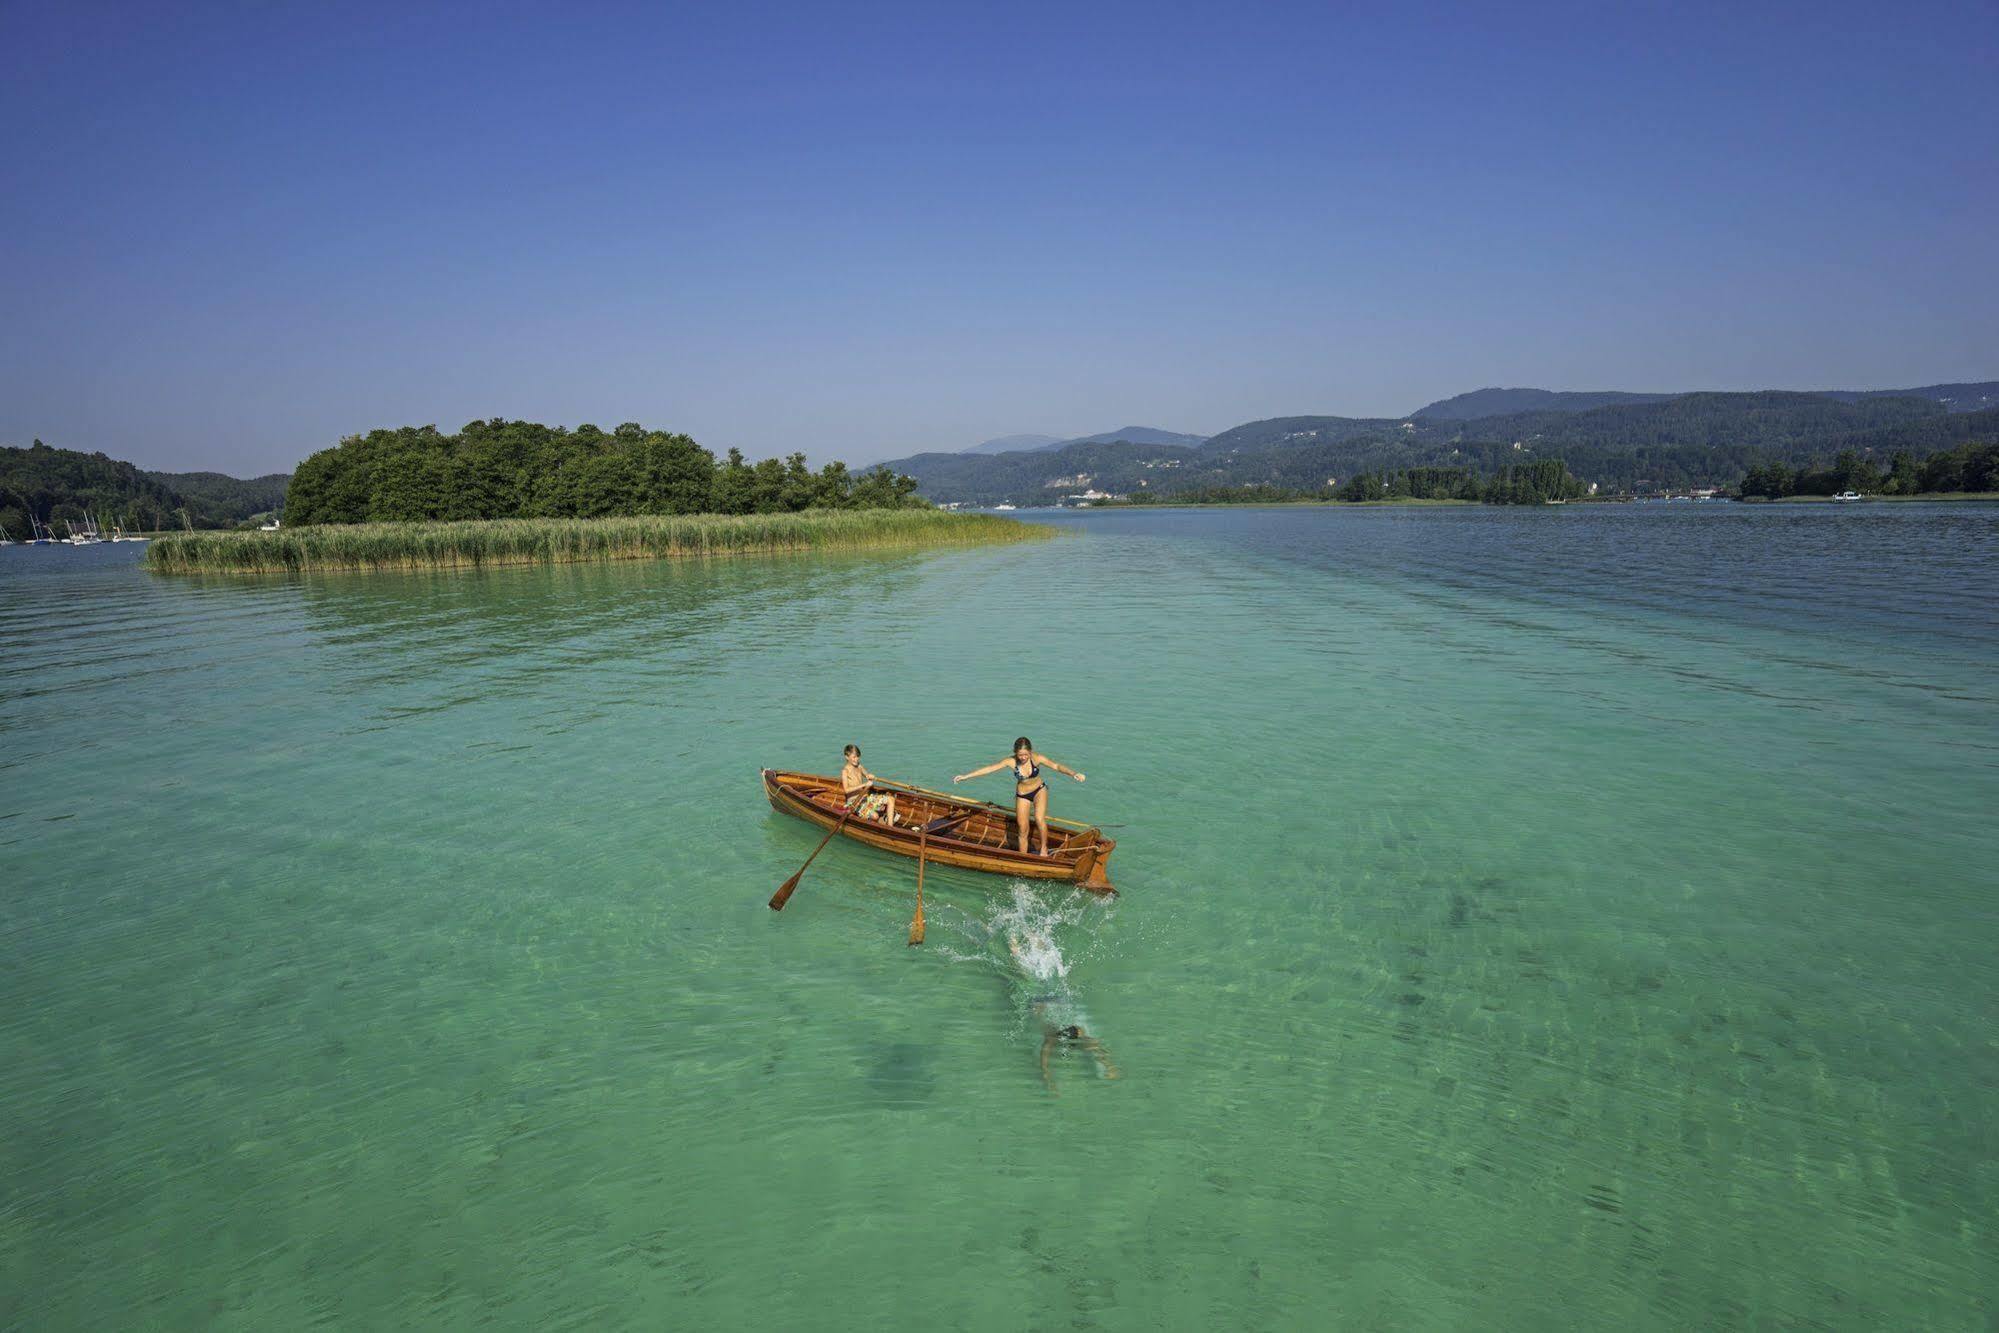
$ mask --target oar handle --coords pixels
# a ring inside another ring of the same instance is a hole
[[[979,800],[877,778],[871,785],[911,794],[935,797],[958,804],[974,805],[1010,817],[1014,814],[1012,808],[988,801]],[[1076,821],[1050,817],[1046,821],[1051,825],[1065,827],[1078,832],[1090,832],[1099,827]]]
[[[938,797],[959,804],[973,805],[1005,814],[1011,813],[1007,808],[992,802],[963,797],[882,779],[875,779],[869,786],[883,788],[908,794]]]

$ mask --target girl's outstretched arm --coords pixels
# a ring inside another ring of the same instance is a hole
[[[1008,766],[1012,762],[1010,757],[973,770],[965,774],[954,776],[953,783],[965,781],[992,773]]]
[[[1035,762],[1069,776],[1079,782],[1085,781],[1085,775],[1062,764],[1045,755],[1038,754],[1034,756]]]

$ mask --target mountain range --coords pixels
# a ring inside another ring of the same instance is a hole
[[[1805,465],[1849,448],[1883,463],[1901,450],[1920,456],[1975,440],[1999,439],[1999,380],[1890,390],[1724,393],[1561,392],[1530,388],[1486,388],[1434,402],[1405,418],[1279,417],[1244,423],[1206,439],[1143,428],[992,452],[923,453],[887,465],[917,479],[924,496],[939,502],[1044,504],[1087,490],[1165,494],[1201,488],[1266,485],[1315,491],[1351,474],[1421,467],[1468,467],[1484,477],[1517,463],[1558,456],[1582,479],[1614,492],[1735,484],[1749,468],[1767,462]]]
[[[1083,437],[1066,438],[1034,434],[1011,435],[985,441],[961,451],[965,454],[990,455],[1017,452],[1043,452],[1062,448],[1070,445],[1124,441],[1136,444],[1155,444],[1196,446],[1204,442],[1206,437],[1141,426],[1126,426],[1116,430]]]
[[[1686,395],[1677,393],[1639,393],[1619,391],[1559,392],[1533,388],[1483,388],[1428,404],[1410,415],[1438,420],[1467,420],[1530,411],[1586,411],[1599,407],[1659,402]],[[1916,388],[1863,391],[1841,390],[1812,391],[1819,396],[1849,402],[1872,397],[1911,396],[1927,398],[1943,403],[1950,411],[1974,411],[1999,406],[1999,382],[1935,384]]]

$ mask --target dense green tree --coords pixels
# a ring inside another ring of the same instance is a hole
[[[655,432],[646,436],[639,452],[642,486],[647,498],[646,513],[691,514],[711,511],[716,483],[716,471],[713,457],[686,435]]]
[[[1914,456],[1908,450],[1901,450],[1894,455],[1889,476],[1883,484],[1883,491],[1893,494],[1914,494],[1920,490],[1920,477]]]
[[[751,512],[772,513],[784,511],[785,478],[786,472],[784,464],[778,458],[759,460],[751,469]]]
[[[1339,489],[1339,500],[1350,502],[1371,502],[1388,498],[1388,488],[1380,474],[1367,472],[1353,474]]]
[[[852,482],[845,463],[837,460],[824,465],[815,479],[813,505],[822,508],[846,508],[852,503]]]
[[[719,470],[713,490],[715,512],[727,514],[741,514],[753,512],[755,500],[752,471],[738,448],[732,447]]]
[[[896,508],[922,503],[916,497],[917,483],[913,478],[897,473],[884,464],[871,469],[856,480],[852,490],[853,506],[859,508]]]
[[[785,472],[781,495],[781,508],[787,511],[796,512],[812,506],[816,490],[815,481],[802,452],[794,452],[785,459]]]

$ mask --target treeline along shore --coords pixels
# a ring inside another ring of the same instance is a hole
[[[1939,451],[1920,459],[1908,451],[1897,452],[1884,470],[1854,451],[1842,451],[1830,466],[1788,467],[1779,462],[1750,468],[1739,485],[1739,492],[1744,499],[1778,500],[1793,497],[1825,497],[1848,491],[1893,496],[1975,495],[1999,492],[1999,445],[1999,441]]]
[[[1355,474],[1342,483],[1313,490],[1257,484],[1235,487],[1208,487],[1168,493],[1141,491],[1106,503],[1117,506],[1263,504],[1278,503],[1350,503],[1373,504],[1402,501],[1433,504],[1480,503],[1499,505],[1532,505],[1581,498],[1588,489],[1570,473],[1562,459],[1545,459],[1526,464],[1503,467],[1491,477],[1482,478],[1471,469],[1428,467]]]
[[[146,554],[147,566],[163,572],[198,573],[459,569],[495,566],[825,550],[849,550],[1015,541],[1050,537],[1055,529],[987,514],[949,512],[927,507],[867,510],[818,510],[766,515],[634,515],[593,519],[525,519],[312,525],[269,531],[176,533],[154,540]]]

